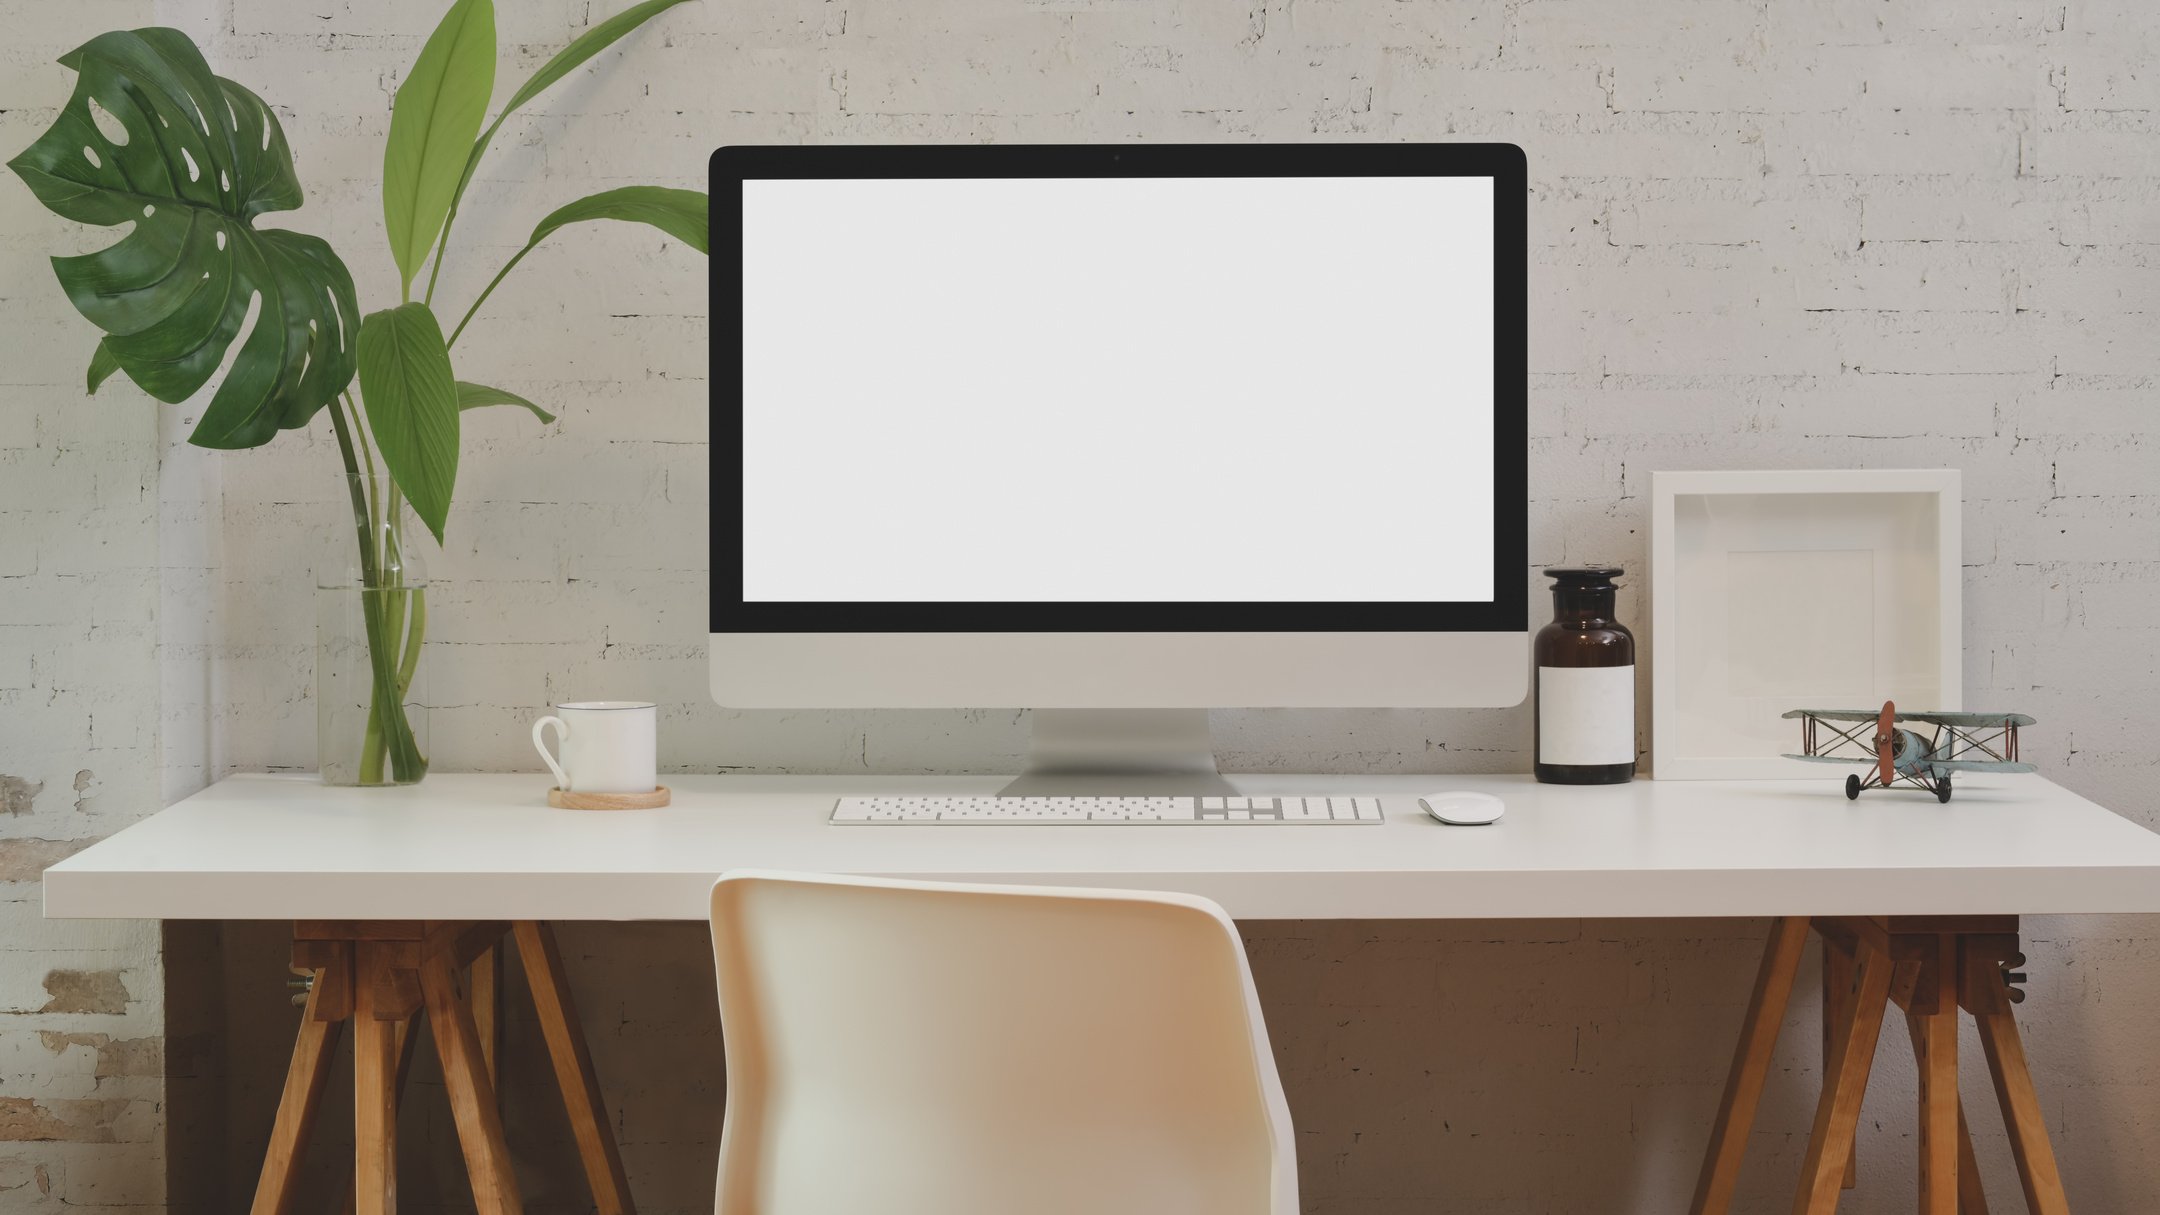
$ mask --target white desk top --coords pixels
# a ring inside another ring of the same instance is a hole
[[[705,919],[712,880],[727,868],[754,867],[965,880],[1174,889],[1213,897],[1239,918],[1544,918],[1806,914],[1959,914],[2160,911],[2160,837],[2034,775],[1961,779],[1950,805],[1915,792],[1870,793],[1848,803],[1834,778],[1797,782],[1650,782],[1587,789],[1537,785],[1526,776],[1234,776],[1248,794],[1373,794],[1384,798],[1384,826],[829,826],[825,820],[838,793],[996,791],[998,778],[673,776],[674,805],[655,811],[583,812],[547,808],[542,775],[432,775],[420,786],[397,790],[326,789],[307,776],[240,776],[222,782],[50,868],[44,878],[48,917],[292,919]],[[1441,788],[1486,789],[1508,800],[1508,816],[1491,827],[1442,827],[1417,809],[1415,795]]]

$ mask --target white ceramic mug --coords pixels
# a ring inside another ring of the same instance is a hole
[[[595,701],[565,703],[554,706],[555,714],[536,721],[532,734],[534,745],[562,791],[580,793],[650,793],[656,789],[656,705],[649,702]],[[561,761],[548,751],[542,734],[551,725],[557,730]]]

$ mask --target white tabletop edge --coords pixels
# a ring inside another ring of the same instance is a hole
[[[711,881],[730,867],[776,867],[918,878],[1171,889],[1212,897],[1242,919],[1383,918],[1520,919],[1875,914],[2160,912],[2160,836],[2038,777],[1999,777],[1962,784],[1952,805],[1897,790],[1848,803],[1832,782],[1650,782],[1592,790],[1539,785],[1522,776],[1265,776],[1233,777],[1247,793],[1379,795],[1389,814],[1385,826],[1091,827],[834,827],[823,821],[835,795],[863,792],[991,792],[994,777],[670,777],[677,803],[666,810],[608,814],[548,809],[533,775],[437,775],[411,790],[328,790],[306,776],[240,776],[223,781],[47,869],[44,912],[51,918],[703,920]],[[1491,828],[1443,828],[1416,810],[1415,795],[1441,788],[1485,789],[1508,800],[1509,815]]]

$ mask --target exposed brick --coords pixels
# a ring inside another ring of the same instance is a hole
[[[34,808],[35,800],[44,788],[43,782],[33,782],[22,777],[0,774],[0,813],[11,815],[28,815]]]
[[[157,1038],[115,1039],[108,1034],[39,1030],[39,1041],[55,1055],[80,1046],[94,1051],[96,1062],[94,1075],[100,1078],[161,1075],[165,1056],[164,1039]]]
[[[121,1015],[126,1012],[130,997],[118,970],[87,971],[57,968],[47,973],[42,983],[50,998],[38,1011],[42,1013],[71,1013]]]
[[[0,1142],[63,1142],[95,1144],[116,1142],[112,1123],[124,1112],[127,1102],[87,1099],[37,1101],[29,1098],[0,1096]]]
[[[0,839],[0,882],[25,882],[38,880],[45,869],[87,846],[90,840],[25,839]]]
[[[53,1193],[53,1182],[50,1168],[43,1162],[16,1157],[0,1156],[0,1194],[19,1209],[20,1204],[50,1198]]]

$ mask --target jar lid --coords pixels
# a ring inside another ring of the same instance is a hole
[[[1587,566],[1583,567],[1554,567],[1543,570],[1544,575],[1561,583],[1575,585],[1604,584],[1625,574],[1624,568],[1613,566]]]

